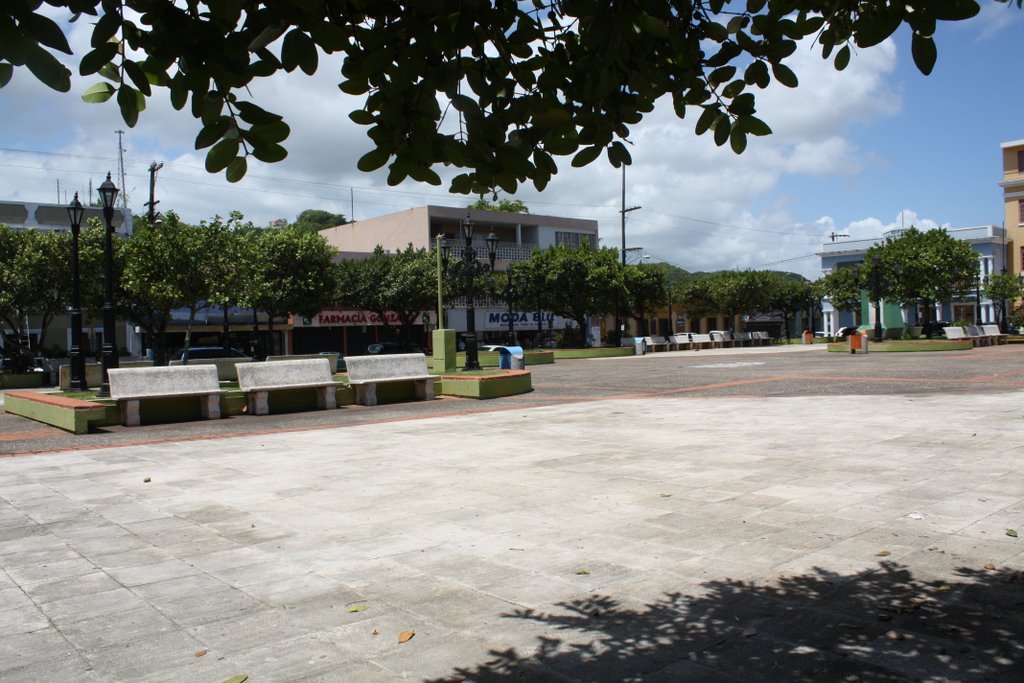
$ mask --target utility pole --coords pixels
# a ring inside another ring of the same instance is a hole
[[[163,163],[152,162],[149,167],[150,180],[149,185],[149,201],[145,204],[148,208],[148,220],[151,227],[155,224],[156,217],[155,205],[159,203],[155,198],[155,191],[156,173],[163,167]]]
[[[119,168],[118,168],[120,179],[121,189],[120,193],[122,206],[124,210],[128,210],[128,195],[125,175],[123,151],[125,151],[123,147],[122,138],[126,131],[119,129],[114,132],[118,135],[118,158]]]
[[[621,194],[621,207],[620,211],[621,221],[621,262],[624,267],[626,264],[626,241],[625,232],[626,214],[641,208],[640,206],[626,208],[625,203],[625,195],[626,191],[625,176],[626,165],[622,164],[622,171]],[[621,303],[619,304],[616,319],[616,335],[621,346],[622,329],[621,314]]]

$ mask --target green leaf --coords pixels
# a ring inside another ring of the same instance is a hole
[[[834,64],[836,70],[843,71],[848,66],[851,55],[851,51],[849,45],[844,45],[837,53],[835,57]]]
[[[347,607],[347,612],[354,613],[365,611],[369,607],[365,604],[355,604]]]
[[[37,79],[48,87],[59,92],[69,92],[71,85],[70,78],[72,73],[58,61],[54,56],[38,45],[33,44],[28,47],[25,64]]]
[[[249,102],[239,101],[234,103],[240,117],[249,124],[258,125],[270,124],[283,120],[282,116],[265,110],[258,106]]]
[[[4,87],[11,79],[13,74],[13,66],[9,63],[0,63],[0,88]]]
[[[358,160],[357,165],[358,170],[365,172],[371,172],[382,168],[389,160],[391,155],[386,151],[379,149],[374,149],[364,155]]]
[[[225,176],[228,182],[234,183],[239,181],[245,176],[247,169],[247,162],[246,157],[240,156],[233,159],[228,165],[225,171]]]
[[[255,125],[251,127],[250,134],[265,142],[272,143],[279,143],[287,139],[290,134],[290,127],[283,120],[267,124]]]
[[[622,142],[618,141],[614,141],[608,148],[607,155],[610,162],[615,168],[619,168],[623,164],[627,165],[631,163],[631,156],[628,150]]]
[[[583,569],[576,571],[576,575],[588,575],[591,573],[587,570]]]
[[[935,64],[937,57],[937,50],[932,36],[924,36],[916,32],[912,34],[911,46],[912,56],[915,64],[920,71],[926,76],[931,73]]]
[[[203,149],[212,145],[219,141],[225,134],[232,123],[231,117],[222,116],[202,128],[195,139],[195,149]]]
[[[285,36],[282,47],[281,58],[282,64],[286,71],[291,72],[298,66],[306,75],[313,75],[316,71],[318,63],[317,47],[310,37],[300,29],[296,28],[288,32]]]
[[[377,121],[374,114],[363,109],[359,109],[349,113],[350,120],[359,125],[371,125]]]
[[[729,140],[731,131],[731,123],[727,115],[720,113],[718,116],[714,125],[714,141],[717,146],[722,146]]]
[[[705,107],[697,122],[695,128],[695,132],[698,136],[703,134],[712,127],[717,118],[718,110],[712,106]]]
[[[766,136],[771,134],[772,130],[765,122],[758,118],[753,116],[747,116],[742,119],[744,129],[748,134],[756,136]]]
[[[243,674],[244,675],[237,675],[223,681],[222,683],[244,683],[248,678],[248,676]]]
[[[206,170],[211,173],[215,173],[225,169],[237,156],[239,147],[239,139],[223,139],[211,148],[207,155],[205,163]]]
[[[572,159],[571,165],[578,168],[586,166],[597,158],[600,154],[602,150],[601,146],[597,145],[591,145],[579,151]]]
[[[125,60],[123,64],[125,71],[132,82],[140,92],[147,96],[151,94],[150,83],[146,74],[137,62],[130,60]]]
[[[140,112],[144,107],[144,99],[138,91],[126,84],[122,84],[117,93],[117,102],[124,120],[129,127],[134,127],[138,120],[138,116]]]
[[[54,21],[39,13],[32,13],[21,16],[20,27],[32,39],[43,45],[53,48],[70,55],[72,51],[62,30]]]
[[[79,71],[80,75],[85,76],[99,72],[101,68],[110,63],[118,53],[118,43],[114,42],[108,42],[101,45],[85,55],[83,57],[79,65]]]
[[[733,127],[729,136],[730,145],[735,154],[742,154],[746,147],[747,142],[746,138],[746,134],[739,125]]]
[[[1012,529],[1007,529],[1006,531],[1006,535],[1014,538],[1018,537],[1018,534],[1016,530]]]
[[[783,85],[790,88],[794,88],[798,86],[798,78],[792,70],[784,64],[778,63],[772,65],[772,71],[776,80]]]
[[[265,143],[263,144],[254,144],[252,147],[252,155],[259,160],[268,163],[276,163],[286,158],[288,153],[284,147],[275,143]]]
[[[109,83],[105,82],[99,82],[90,87],[82,96],[82,100],[88,103],[101,103],[110,99],[116,91],[114,87]]]

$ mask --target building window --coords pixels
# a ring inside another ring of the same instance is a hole
[[[1018,223],[1024,225],[1024,200],[1018,200]]]
[[[1024,150],[1017,150],[1017,168],[1018,172],[1024,172]]]
[[[590,244],[591,236],[587,234],[567,232],[555,232],[555,240],[557,245],[564,245],[570,248],[577,248],[584,243]]]

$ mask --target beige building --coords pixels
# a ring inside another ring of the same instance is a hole
[[[1001,143],[1003,176],[999,185],[1003,189],[1005,225],[1009,241],[1016,246],[1010,256],[1013,273],[1024,273],[1024,140]]]

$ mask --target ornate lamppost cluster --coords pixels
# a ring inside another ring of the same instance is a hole
[[[883,342],[883,330],[881,310],[882,289],[892,283],[882,275],[878,254],[873,254],[869,285],[869,293],[870,299],[873,303],[874,315],[874,342]],[[860,280],[860,267],[854,267],[854,279]],[[894,274],[897,278],[900,272],[899,264],[894,264]]]
[[[508,329],[507,344],[518,345],[518,341],[514,323],[515,319],[514,314],[514,302],[519,300],[522,294],[526,289],[528,284],[526,278],[519,276],[515,276],[509,271],[508,276],[500,293],[492,279],[490,286],[496,298],[499,297],[503,299],[507,308],[507,315]]]
[[[104,249],[104,293],[103,314],[102,383],[96,397],[110,397],[108,370],[119,366],[116,343],[116,329],[113,278],[113,224],[114,206],[119,190],[112,182],[110,172],[98,189],[100,195],[105,228]],[[79,237],[84,208],[76,194],[67,209],[72,231],[72,253],[71,257],[72,279],[72,299],[70,311],[71,325],[71,347],[70,351],[71,371],[71,388],[81,392],[88,388],[85,372],[85,357],[82,345],[82,318],[80,300]]]
[[[466,356],[465,371],[479,370],[478,347],[475,325],[475,279],[491,272],[494,268],[498,239],[492,231],[486,239],[488,254],[488,262],[483,262],[477,259],[472,240],[475,225],[468,215],[461,224],[461,230],[464,243],[460,260],[454,261],[450,259],[452,246],[448,238],[442,239],[442,270],[448,275],[465,280],[464,290],[467,302],[465,343],[466,347]]]

